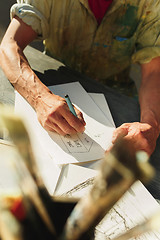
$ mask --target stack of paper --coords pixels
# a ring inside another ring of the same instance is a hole
[[[110,146],[112,136],[115,126],[105,98],[103,94],[99,94],[87,93],[80,84],[77,82],[66,84],[53,86],[49,89],[54,92],[54,93],[63,97],[67,94],[69,95],[74,105],[82,111],[86,122],[86,131],[82,134],[78,134],[73,137],[63,137],[55,133],[47,132],[42,128],[37,119],[36,114],[27,102],[16,92],[16,111],[20,112],[27,121],[30,130],[35,151],[38,157],[38,164],[41,170],[46,186],[51,194],[61,195],[66,194],[69,196],[82,197],[85,193],[93,184],[92,179],[96,176],[97,171],[92,169],[103,157],[105,150]],[[123,232],[131,228],[150,216],[157,209],[159,209],[159,205],[140,182],[138,181],[116,204],[97,227],[96,235],[95,239],[111,239]],[[140,237],[137,239],[160,239],[160,232],[151,232]]]
[[[114,128],[112,119],[107,104],[104,104],[104,98],[101,102],[100,95],[98,101],[100,106],[102,101],[103,112],[95,102],[97,102],[97,98],[93,95],[90,96],[78,82],[73,83],[58,85],[50,87],[50,90],[55,94],[64,97],[67,93],[71,99],[73,104],[83,112],[84,118],[86,122],[86,131],[82,134],[77,134],[73,136],[68,135],[62,136],[54,132],[48,132],[42,128],[37,119],[36,114],[29,104],[17,93],[16,96],[16,110],[20,111],[28,122],[30,127],[35,134],[45,151],[49,153],[49,154],[57,164],[80,163],[88,162],[103,158],[105,150],[109,147],[111,143],[112,135]]]
[[[48,187],[49,191],[53,193],[53,189],[57,185],[52,183],[57,179],[60,174],[62,166],[69,164],[80,164],[91,163],[90,165],[95,161],[103,158],[105,152],[111,144],[112,135],[115,128],[113,120],[107,103],[103,94],[94,94],[92,93],[88,94],[79,82],[72,83],[57,85],[49,87],[52,92],[57,95],[63,97],[67,94],[69,95],[72,102],[83,114],[84,118],[86,122],[86,129],[84,133],[80,134],[79,133],[73,136],[68,135],[66,136],[62,136],[54,132],[47,132],[40,124],[37,119],[37,115],[33,109],[28,103],[20,94],[16,92],[15,109],[16,112],[20,113],[27,124],[31,137],[35,151],[38,156],[39,161],[38,163],[43,173],[45,181]],[[44,154],[46,159],[44,162]]]

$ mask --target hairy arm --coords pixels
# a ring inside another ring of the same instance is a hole
[[[46,130],[55,131],[62,135],[68,134],[72,134],[78,132],[83,132],[85,124],[82,114],[79,110],[75,108],[78,118],[77,118],[70,112],[65,100],[59,96],[52,93],[50,91],[40,80],[32,70],[23,52],[24,48],[37,37],[36,32],[29,26],[16,16],[11,22],[7,30],[1,43],[0,50],[0,65],[4,72],[7,77],[14,87],[29,103],[35,110],[38,118],[41,124]]]
[[[113,144],[117,138],[121,136],[126,138],[132,141],[135,146],[136,150],[144,150],[150,155],[152,154],[156,146],[156,142],[160,132],[160,57],[157,57],[150,62],[146,64],[141,65],[142,77],[141,84],[139,92],[139,99],[140,107],[141,111],[140,122],[129,123],[125,123],[115,130],[113,137]]]

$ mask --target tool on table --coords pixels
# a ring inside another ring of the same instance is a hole
[[[153,169],[148,162],[148,155],[144,152],[136,152],[134,148],[132,143],[124,139],[121,139],[116,142],[112,148],[106,155],[102,163],[101,168],[97,177],[94,182],[93,186],[86,196],[82,197],[73,210],[66,223],[61,239],[69,240],[73,240],[86,239],[84,236],[93,232],[93,230],[106,214],[121,197],[129,188],[136,180],[141,180],[143,183],[148,181],[153,177],[154,173]]]
[[[15,166],[19,181],[20,186],[24,195],[28,197],[39,214],[43,220],[49,231],[54,235],[56,235],[56,231],[52,221],[50,215],[47,204],[42,200],[42,191],[46,201],[50,202],[50,197],[45,187],[42,179],[40,175],[39,170],[36,165],[36,163],[31,144],[29,136],[25,126],[20,117],[14,114],[12,110],[8,111],[10,109],[1,107],[1,116],[0,114],[1,125],[7,129],[10,137],[17,148],[23,161],[19,161]]]
[[[56,212],[56,206],[63,206],[59,203],[56,203],[56,198],[51,199],[51,198],[47,192],[38,170],[30,142],[29,136],[23,123],[22,120],[7,109],[1,110],[0,121],[1,126],[6,126],[7,129],[21,156],[23,161],[15,166],[18,174],[20,184],[23,194],[23,198],[28,200],[28,206],[33,209],[34,214],[30,217],[30,220],[36,228],[37,222],[44,222],[41,226],[45,225],[50,233],[46,239],[47,240],[53,239],[58,240],[89,240],[94,239],[94,228],[102,219],[106,214],[136,180],[141,180],[144,184],[154,176],[154,170],[148,162],[148,156],[145,152],[141,151],[136,152],[133,143],[124,139],[118,140],[111,149],[111,150],[106,153],[104,158],[98,175],[94,180],[92,188],[85,196],[81,198],[77,204],[73,203],[70,207],[69,211],[67,212],[68,216],[63,219],[63,224],[59,229],[57,234],[58,225],[60,225],[62,216],[65,208],[61,208],[64,210],[60,214]],[[37,212],[39,216],[37,219]]]

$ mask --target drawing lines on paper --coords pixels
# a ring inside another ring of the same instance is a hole
[[[95,236],[95,240],[103,239],[108,240],[115,238],[115,237],[124,233],[141,222],[145,221],[146,219],[143,212],[138,208],[138,210],[136,204],[134,206],[133,201],[130,205],[129,208],[127,207],[128,201],[127,202],[125,198],[123,198],[118,202],[116,204],[96,227]],[[153,232],[154,231],[143,234],[143,235],[132,238],[132,240],[151,240],[160,239],[160,233],[155,231]],[[135,215],[135,216],[132,215],[136,214]]]
[[[113,207],[111,211],[110,209],[109,215],[108,213],[96,228],[95,235],[95,240],[99,239],[99,235],[104,235],[105,237],[105,239],[112,239],[117,236],[116,235],[126,231],[130,228],[129,227],[127,224],[127,221],[125,217],[115,208]]]
[[[68,134],[64,136],[60,136],[61,139],[66,148],[67,148],[69,154],[70,153],[82,153],[89,152],[93,144],[94,140],[90,138],[87,134],[83,133],[81,134],[76,134],[73,136],[72,136]]]
[[[82,197],[84,194],[85,193],[92,187],[90,186],[93,186],[94,181],[95,177],[92,177],[83,182],[77,185],[73,188],[69,190],[69,191],[62,194],[62,196],[65,195],[63,196],[72,197],[78,197],[78,196]]]

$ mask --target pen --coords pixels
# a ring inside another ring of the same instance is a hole
[[[65,95],[65,99],[70,110],[73,115],[77,117],[77,115],[72,104],[70,99],[68,95]]]

